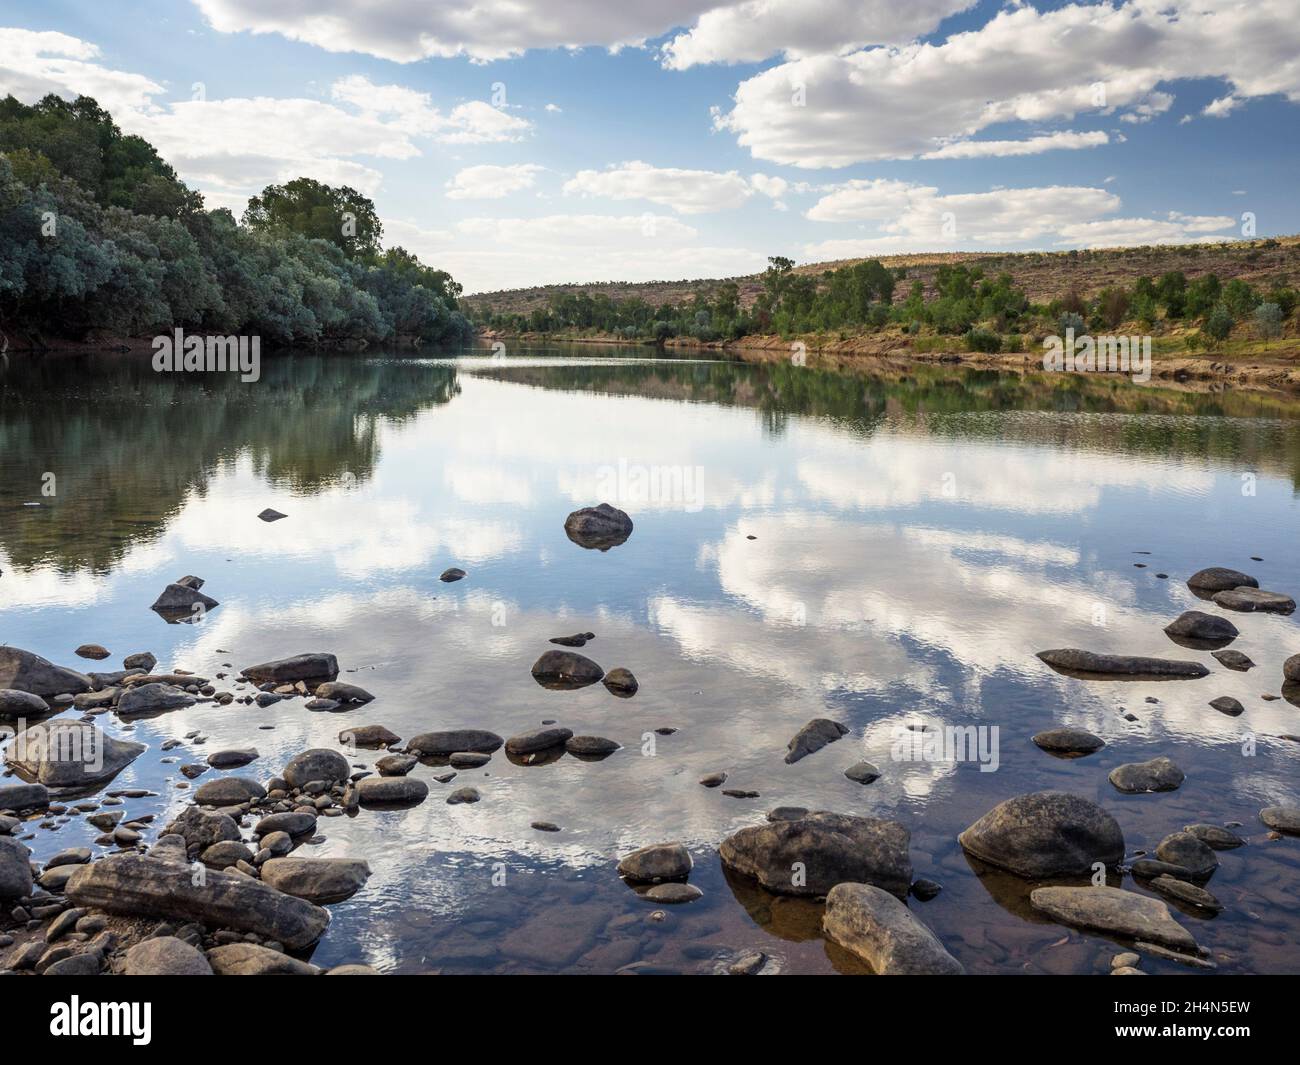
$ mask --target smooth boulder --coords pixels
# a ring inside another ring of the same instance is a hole
[[[505,741],[502,737],[490,731],[478,729],[456,729],[454,730],[436,731],[419,734],[407,742],[407,750],[413,753],[417,751],[422,755],[444,756],[459,752],[472,752],[490,754],[502,747]]]
[[[806,723],[787,744],[787,753],[784,758],[785,763],[792,764],[834,742],[849,732],[848,728],[840,723],[826,718],[815,718]]]
[[[1115,767],[1108,775],[1109,782],[1121,792],[1132,793],[1165,792],[1175,790],[1181,785],[1185,778],[1183,771],[1167,757],[1158,757],[1141,763],[1128,763]]]
[[[194,801],[200,805],[222,808],[237,806],[252,800],[264,798],[267,792],[260,783],[249,778],[231,776],[210,780],[199,786],[194,793]]]
[[[507,754],[526,755],[547,750],[564,745],[574,735],[571,729],[557,727],[544,727],[511,737],[505,743]]]
[[[318,904],[336,903],[349,898],[363,887],[371,872],[370,867],[365,861],[345,858],[315,858],[277,857],[267,861],[260,867],[263,882],[287,894]]]
[[[331,784],[347,780],[352,770],[347,758],[333,749],[317,748],[296,754],[285,766],[281,775],[286,783],[292,788],[301,788],[312,782],[323,782]]]
[[[756,879],[765,889],[776,894],[814,897],[824,895],[839,882],[871,883],[901,898],[906,898],[912,878],[908,829],[895,821],[818,811],[789,820],[780,820],[744,828],[723,840],[719,848],[721,860],[731,870]]]
[[[596,683],[604,677],[604,669],[590,659],[571,651],[552,650],[543,653],[531,667],[532,676],[541,686],[554,690],[574,690]]]
[[[39,655],[16,647],[0,646],[0,689],[12,689],[43,697],[65,694],[76,694],[90,690],[92,686],[90,679],[83,673],[54,664]]]
[[[1289,615],[1295,611],[1296,604],[1293,598],[1284,594],[1245,586],[1215,593],[1212,598],[1215,603],[1223,608],[1241,612],[1265,612]]]
[[[122,974],[130,976],[213,976],[213,970],[204,954],[192,945],[174,936],[158,936],[136,944],[127,951],[123,961]]]
[[[421,802],[427,797],[429,789],[427,783],[421,779],[409,776],[379,776],[364,778],[357,783],[356,788],[359,803],[363,806],[407,805]]]
[[[1170,637],[1196,641],[1215,642],[1226,642],[1235,639],[1239,634],[1239,630],[1226,618],[1196,610],[1187,610],[1163,628]]]
[[[273,683],[280,684],[313,681],[333,681],[339,672],[337,659],[333,654],[316,652],[302,654],[249,666],[241,670],[242,675],[256,684]]]
[[[5,749],[5,760],[25,779],[42,784],[53,790],[73,792],[102,784],[112,779],[147,749],[144,744],[113,738],[91,723],[75,720],[60,719],[34,725],[23,732]]]
[[[617,869],[619,875],[628,880],[641,883],[654,883],[686,878],[693,867],[693,861],[686,847],[681,842],[669,842],[649,845],[630,852],[619,861]]]
[[[826,937],[867,963],[877,975],[958,975],[964,972],[963,966],[949,954],[933,933],[912,914],[905,904],[888,892],[873,885],[847,882],[835,885],[827,896],[822,925]]]
[[[375,697],[371,693],[359,686],[351,683],[336,680],[323,683],[316,688],[315,693],[318,698],[333,700],[341,704],[362,705],[373,701]]]
[[[32,693],[18,689],[4,688],[0,690],[0,721],[4,721],[43,717],[49,715],[52,709],[43,697]]]
[[[194,696],[174,685],[159,682],[134,685],[121,695],[117,705],[117,713],[121,718],[141,714],[161,713],[194,705],[196,701]]]
[[[1052,753],[1076,756],[1084,756],[1095,752],[1105,746],[1105,741],[1086,730],[1062,727],[1043,731],[1034,735],[1032,741],[1038,747]]]
[[[1258,580],[1240,571],[1225,567],[1208,567],[1193,574],[1185,583],[1194,590],[1211,593],[1229,590],[1244,586],[1258,588]]]
[[[979,860],[1029,879],[1089,874],[1098,861],[1109,867],[1117,865],[1124,855],[1123,832],[1113,816],[1089,799],[1064,792],[1046,791],[1016,796],[997,805],[959,835],[958,840],[965,851]]]
[[[10,837],[0,837],[0,899],[9,899],[24,898],[32,893],[33,879],[30,861],[30,850],[19,841]]]
[[[594,507],[586,507],[568,514],[564,526],[566,534],[571,541],[585,548],[606,551],[625,542],[630,536],[634,528],[632,520],[625,512],[607,503],[601,503]]]

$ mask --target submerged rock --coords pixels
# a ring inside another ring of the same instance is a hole
[[[314,652],[301,654],[248,667],[242,670],[241,674],[256,684],[274,683],[279,684],[318,681],[333,681],[337,676],[339,669],[336,657],[329,653]]]
[[[1129,763],[1118,766],[1109,773],[1108,778],[1114,787],[1126,793],[1162,792],[1176,790],[1185,779],[1185,774],[1176,764],[1166,757],[1158,757],[1141,763]]]
[[[569,514],[564,525],[566,534],[571,541],[585,548],[605,551],[626,542],[633,530],[633,522],[626,513],[605,502],[593,507],[582,508]]]
[[[848,728],[840,723],[826,718],[815,718],[806,723],[789,742],[784,760],[788,764],[792,764],[821,749],[828,744],[836,741],[849,732]]]
[[[366,861],[344,858],[327,858],[323,859],[288,857],[276,857],[261,865],[262,881],[287,894],[318,904],[336,903],[349,898],[362,888],[370,875],[370,869]]]
[[[144,744],[112,738],[94,725],[86,722],[62,719],[33,725],[22,733],[5,750],[5,760],[23,777],[57,791],[77,791],[108,782],[147,749]]]
[[[1224,907],[1214,895],[1200,886],[1165,875],[1152,879],[1149,887],[1166,897],[1214,913],[1221,912]]]
[[[1266,826],[1275,831],[1287,834],[1300,834],[1300,807],[1273,806],[1261,810],[1259,815],[1261,820]]]
[[[697,887],[688,883],[674,882],[669,882],[656,885],[645,891],[643,897],[657,903],[674,905],[687,903],[702,897],[704,893]]]
[[[448,755],[458,752],[467,752],[492,753],[502,747],[505,741],[501,736],[489,731],[477,729],[458,729],[423,733],[416,736],[407,742],[407,750],[411,752],[417,751],[424,755]]]
[[[835,885],[843,882],[870,883],[904,899],[911,883],[912,871],[908,849],[911,833],[902,825],[893,821],[819,811],[791,820],[780,820],[742,829],[725,839],[719,847],[720,858],[729,869],[754,878],[767,890],[780,895],[823,896]]]
[[[617,869],[619,875],[631,881],[643,883],[656,883],[662,881],[679,880],[688,876],[693,866],[693,861],[686,847],[680,841],[647,845],[626,855],[619,861]]]
[[[1183,831],[1191,834],[1207,845],[1217,850],[1224,850],[1233,849],[1245,845],[1245,840],[1226,828],[1216,825],[1200,823],[1184,826]]]
[[[1053,668],[1068,673],[1125,676],[1159,676],[1193,678],[1206,676],[1210,671],[1200,662],[1132,656],[1103,654],[1077,649],[1053,649],[1036,653],[1037,657]]]
[[[1058,921],[1072,926],[1167,946],[1182,952],[1196,954],[1199,949],[1193,937],[1173,919],[1166,904],[1157,899],[1112,887],[1069,887],[1055,886],[1035,888],[1030,894],[1030,906]]]
[[[1105,747],[1105,741],[1091,733],[1084,730],[1063,727],[1043,731],[1033,736],[1032,741],[1039,747],[1050,752],[1079,756],[1090,754]]]
[[[1198,571],[1188,578],[1187,585],[1194,590],[1206,592],[1219,592],[1245,586],[1258,588],[1258,580],[1244,573],[1227,567],[1210,567]]]
[[[79,693],[91,690],[92,684],[89,678],[83,673],[55,665],[39,655],[14,647],[0,646],[0,689],[10,689],[44,697]]]
[[[251,932],[296,950],[306,948],[318,940],[329,924],[329,913],[315,905],[280,892],[251,877],[211,869],[197,884],[186,867],[176,862],[139,854],[120,854],[78,868],[66,885],[66,896],[77,906],[100,908],[108,913],[196,921],[212,926]]]
[[[1289,615],[1295,611],[1296,605],[1295,600],[1289,596],[1248,586],[1217,592],[1212,598],[1215,603],[1221,607],[1235,611],[1248,612],[1260,611]]]
[[[531,668],[532,677],[542,686],[554,690],[573,690],[588,686],[602,679],[605,671],[596,663],[587,657],[568,651],[547,651],[541,655]]]
[[[1046,791],[1017,796],[1000,803],[959,835],[958,840],[965,851],[984,862],[1030,879],[1089,874],[1098,861],[1109,867],[1117,865],[1124,855],[1124,839],[1119,825],[1109,813],[1087,798],[1062,792]]]
[[[947,952],[935,936],[892,894],[872,885],[857,883],[839,883],[828,894],[822,924],[826,937],[864,961],[879,975],[956,975],[964,972],[962,965]]]

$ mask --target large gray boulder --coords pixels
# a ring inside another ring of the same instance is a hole
[[[935,936],[892,894],[872,885],[856,883],[839,883],[827,895],[823,926],[826,937],[868,963],[877,975],[958,975],[964,972],[962,965],[947,952]]]
[[[257,684],[270,683],[280,684],[301,681],[330,681],[335,679],[339,671],[337,660],[333,654],[316,652],[296,655],[288,658],[266,662],[247,667],[241,671],[242,675]]]
[[[42,697],[29,692],[10,688],[0,689],[0,721],[15,721],[20,719],[45,717],[51,713],[52,709]]]
[[[65,894],[77,906],[99,908],[109,913],[202,922],[209,927],[251,932],[294,949],[303,949],[318,941],[329,923],[329,912],[308,902],[283,893],[249,876],[208,869],[203,877],[195,877],[188,865],[155,857],[130,853],[111,856],[78,868],[66,885]]]
[[[554,690],[574,690],[596,683],[604,677],[604,669],[590,659],[571,651],[551,650],[542,654],[532,666],[531,673],[539,685]]]
[[[836,741],[849,732],[848,728],[840,723],[826,718],[814,718],[803,726],[789,742],[784,760],[788,764],[792,764],[832,742]]]
[[[776,821],[744,828],[724,840],[718,849],[723,863],[734,871],[755,878],[766,889],[778,895],[823,896],[839,882],[871,883],[901,898],[906,898],[911,881],[912,868],[908,851],[911,833],[901,824],[887,820],[818,811],[790,820]]]
[[[91,680],[84,673],[55,665],[39,655],[16,647],[0,646],[0,689],[13,689],[44,697],[66,694],[77,694],[91,689]]]
[[[0,899],[12,899],[25,897],[31,894],[33,887],[33,880],[30,862],[30,850],[17,840],[9,837],[0,837]]]
[[[173,936],[158,936],[137,944],[126,951],[122,971],[125,976],[202,976],[213,975],[212,968],[203,953],[188,943]]]
[[[406,745],[408,751],[417,751],[423,755],[447,755],[458,752],[492,753],[499,749],[505,742],[502,737],[490,731],[478,729],[457,729],[422,733],[409,740]]]
[[[134,715],[160,713],[194,705],[196,701],[195,697],[178,687],[165,683],[146,683],[134,685],[121,695],[117,705],[117,712],[120,717],[129,717]]]
[[[46,785],[39,783],[9,783],[0,785],[0,810],[22,811],[29,809],[43,808],[49,804],[50,794]]]
[[[147,749],[144,744],[112,738],[92,723],[61,719],[34,725],[23,732],[5,749],[5,760],[25,779],[42,784],[55,792],[67,792],[90,788],[110,780]]]
[[[1164,946],[1184,953],[1197,954],[1199,949],[1193,937],[1173,919],[1166,904],[1161,900],[1113,887],[1081,887],[1053,886],[1034,889],[1029,896],[1033,908],[1064,924]]]
[[[317,904],[336,903],[349,898],[363,887],[371,872],[366,861],[343,858],[329,858],[321,859],[290,857],[277,857],[266,861],[261,867],[261,879],[273,888]]]
[[[340,753],[331,749],[317,748],[302,752],[290,759],[281,774],[284,780],[293,788],[300,788],[311,782],[337,783],[346,780],[352,771],[348,760]]]
[[[1080,673],[1098,675],[1182,677],[1192,679],[1208,675],[1209,670],[1200,662],[1133,656],[1102,654],[1073,648],[1047,650],[1037,653],[1037,657],[1053,668],[1069,673]]]
[[[594,507],[583,508],[569,514],[565,522],[565,533],[571,541],[585,548],[605,551],[626,541],[633,531],[633,522],[627,514],[607,503],[602,503]]]
[[[1108,867],[1117,865],[1124,855],[1124,839],[1116,819],[1091,800],[1064,792],[1046,791],[1017,796],[1000,803],[960,834],[958,840],[967,853],[989,864],[1030,879],[1088,874],[1098,861]]]

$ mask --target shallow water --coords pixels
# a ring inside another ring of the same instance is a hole
[[[1178,914],[1225,972],[1300,970],[1300,839],[1268,840],[1258,809],[1300,800],[1300,743],[1300,709],[1279,699],[1282,659],[1300,650],[1296,617],[1232,615],[1257,670],[1234,674],[1160,631],[1180,611],[1202,605],[1182,581],[1203,565],[1232,565],[1293,596],[1300,588],[1300,405],[1285,400],[942,368],[876,376],[688,359],[647,359],[646,350],[551,346],[439,359],[293,356],[266,361],[260,383],[168,374],[115,358],[10,364],[0,381],[0,639],[76,668],[112,670],[136,650],[205,676],[305,650],[327,650],[377,701],[347,713],[309,713],[298,699],[264,709],[203,705],[136,722],[127,734],[151,746],[112,786],[149,786],[158,796],[127,801],[128,817],[182,806],[177,764],[160,764],[162,741],[199,729],[208,739],[183,759],[254,743],[262,757],[236,774],[268,778],[302,748],[337,745],[340,730],[380,722],[400,735],[468,725],[510,736],[548,720],[625,745],[608,759],[519,764],[499,752],[488,765],[432,787],[422,806],[323,820],[309,855],[365,857],[374,873],[363,892],[338,906],[313,961],[363,961],[394,971],[610,971],[633,961],[669,971],[712,971],[750,948],[768,951],[786,971],[860,971],[860,965],[820,939],[817,904],[774,897],[722,873],[716,844],[779,804],[894,817],[911,828],[914,873],[945,885],[936,900],[909,904],[970,972],[1105,972],[1116,944],[1030,915],[1025,882],[970,866],[954,837],[1004,797],[1054,787],[1096,798],[1120,820],[1131,855],[1190,822],[1242,822],[1249,846],[1225,853],[1209,887],[1227,907],[1217,919]],[[1197,681],[1109,682],[1064,678],[1037,661],[1034,651],[1065,646],[1203,660],[1213,674]],[[616,877],[618,855],[669,838],[689,844],[703,900],[656,911]],[[635,672],[641,691],[626,701],[597,686],[564,693],[539,688],[528,669],[552,636],[594,630],[584,655]],[[895,760],[895,741],[908,724],[997,727],[997,764]],[[602,554],[567,540],[564,515],[604,499],[628,510],[637,525],[629,542]],[[1123,797],[1105,779],[1112,767],[1164,754],[1182,765],[1188,780],[1175,793]],[[166,582],[191,572],[220,603],[202,625],[168,625],[147,608]],[[1097,755],[1067,762],[1038,750],[1029,737],[1054,724],[1086,728],[1108,741]],[[782,763],[789,737],[817,715],[845,722],[852,734],[792,766]],[[43,829],[35,819],[28,840],[38,859],[99,834],[80,819]],[[731,798],[696,782],[717,769],[760,798]],[[866,788],[841,773],[862,758],[883,770]],[[478,805],[446,806],[445,793],[470,783],[484,794]],[[1240,698],[1247,712],[1233,720],[1206,705],[1221,694]],[[85,642],[103,643],[114,655],[99,666],[72,655]],[[461,583],[438,582],[450,565],[469,571]],[[290,515],[271,525],[255,517],[266,506]],[[530,829],[537,818],[560,824],[560,834]],[[54,473],[57,495],[42,496],[43,474]],[[1147,971],[1193,971],[1145,959]]]

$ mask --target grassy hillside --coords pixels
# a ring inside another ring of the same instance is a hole
[[[1087,300],[1109,285],[1129,285],[1142,276],[1157,277],[1170,271],[1181,271],[1190,280],[1213,272],[1224,282],[1239,278],[1262,288],[1277,284],[1295,286],[1300,279],[1300,235],[1229,243],[1023,253],[926,253],[875,257],[884,267],[906,270],[907,281],[922,280],[928,297],[935,293],[935,276],[939,266],[963,263],[979,266],[987,276],[1009,272],[1014,282],[1033,302],[1048,303],[1073,291]],[[472,318],[491,311],[498,314],[527,313],[549,305],[554,296],[571,293],[600,294],[612,300],[640,299],[654,307],[682,302],[731,281],[738,286],[740,307],[751,307],[764,289],[760,274],[729,278],[632,283],[614,282],[575,283],[477,293],[462,298],[462,305]],[[793,273],[817,275],[868,260],[849,259],[797,265]],[[892,294],[895,304],[906,299],[909,287],[900,283]]]

